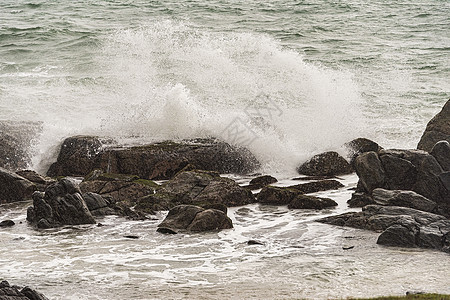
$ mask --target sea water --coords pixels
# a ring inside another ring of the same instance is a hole
[[[125,143],[142,143],[171,139],[211,136],[248,147],[262,163],[261,172],[276,175],[284,185],[290,184],[297,165],[314,154],[329,150],[343,151],[341,145],[356,137],[368,137],[386,148],[415,148],[427,123],[449,98],[450,5],[449,1],[230,1],[5,1],[0,4],[0,120],[41,122],[42,128],[32,147],[33,157],[30,167],[43,173],[56,158],[58,147],[65,137],[78,134],[92,134],[112,137]],[[0,209],[2,219],[11,218],[21,224],[1,232],[0,275],[14,284],[33,285],[53,299],[250,298],[317,298],[397,294],[413,289],[448,293],[448,255],[426,250],[400,250],[376,246],[376,233],[313,223],[315,218],[349,210],[346,205],[357,178],[343,179],[347,187],[326,195],[339,201],[339,209],[321,212],[290,211],[283,207],[252,206],[229,209],[235,228],[225,232],[199,235],[162,236],[154,232],[164,213],[147,222],[130,222],[113,216],[101,221],[106,227],[78,227],[38,232],[27,227],[25,219],[26,204]],[[259,247],[246,245],[247,239],[261,239],[265,245]],[[138,234],[141,239],[131,241],[123,238],[128,233]],[[342,250],[343,244],[356,246],[350,251]]]

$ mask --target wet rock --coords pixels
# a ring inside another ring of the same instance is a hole
[[[327,180],[323,180],[311,182],[308,183],[289,186],[289,188],[298,190],[299,191],[303,194],[315,193],[316,192],[322,191],[335,190],[344,187],[344,185],[339,182],[339,181],[331,179]]]
[[[371,196],[365,193],[357,192],[356,192],[352,194],[351,199],[347,201],[347,203],[349,206],[350,207],[363,207],[367,205],[374,204],[375,204],[375,202]]]
[[[378,244],[389,246],[431,248],[443,251],[447,251],[446,237],[450,234],[450,221],[443,216],[410,208],[391,206],[369,205],[364,207],[362,212],[352,212],[336,216],[327,217],[319,220],[319,222],[341,226],[346,226],[382,232],[377,241]]]
[[[445,104],[440,112],[431,119],[427,125],[425,130],[418,144],[417,149],[424,150],[430,152],[435,144],[440,141],[445,140],[450,142],[450,99]]]
[[[255,178],[251,180],[248,186],[245,187],[252,190],[254,190],[260,189],[268,185],[278,182],[278,181],[276,178],[269,175],[263,175],[265,176],[260,176]]]
[[[148,195],[153,194],[159,187],[156,183],[150,180],[140,179],[138,176],[125,174],[117,174],[98,172],[93,172],[94,174],[89,174],[87,178],[80,185],[80,190],[84,193],[93,193],[101,195],[104,198],[112,198],[115,203],[122,203],[129,206],[136,204],[137,200]]]
[[[2,168],[0,168],[0,203],[8,203],[27,200],[30,199],[33,193],[36,189],[36,185],[24,178],[12,172]]]
[[[37,122],[9,121],[0,120],[0,167],[10,171],[14,171],[27,168],[31,161],[31,149],[42,130],[42,123]]]
[[[16,286],[11,286],[7,281],[4,281],[0,282],[0,300],[47,300],[49,299],[42,294],[28,287],[25,287],[21,289],[20,288]]]
[[[432,149],[430,153],[438,162],[444,171],[450,171],[450,143],[447,141],[440,141],[435,144]],[[450,137],[450,132],[449,135]]]
[[[254,203],[255,199],[251,191],[241,187],[231,179],[220,177],[218,173],[208,171],[196,170],[178,173],[174,178],[163,184],[154,194],[147,195],[137,201],[136,210],[167,210],[182,204],[187,204],[205,207],[211,207],[211,205],[231,207],[232,206],[239,206]]]
[[[104,172],[122,174],[133,174],[145,179],[170,179],[189,164],[199,169],[216,171],[222,173],[233,173],[242,174],[250,172],[259,167],[259,161],[245,148],[233,146],[215,139],[199,139],[185,140],[180,142],[168,141],[141,146],[129,147],[105,147],[98,137],[85,137],[79,136],[66,139],[63,144],[57,162],[51,166],[48,172],[49,176],[85,175],[95,169],[100,169]]]
[[[331,151],[320,154],[314,156],[309,160],[301,165],[297,169],[298,173],[301,174],[313,176],[333,176],[338,175],[349,174],[353,172],[353,169],[349,163],[345,159],[336,152]]]
[[[257,202],[268,205],[287,205],[293,201],[297,195],[301,195],[302,193],[300,190],[283,187],[278,187],[268,186],[263,188],[257,197]]]
[[[256,240],[249,240],[247,243],[247,245],[264,245],[264,243]]]
[[[15,225],[15,222],[11,220],[5,220],[0,222],[0,227],[11,227]]]
[[[58,182],[51,185],[45,190],[45,193],[39,192],[35,192],[33,195],[33,206],[28,208],[27,215],[27,220],[39,228],[43,228],[56,227],[66,225],[95,224],[95,221],[86,204],[77,185],[72,181],[68,179],[63,179]]]
[[[328,198],[324,198],[305,195],[298,195],[288,204],[288,208],[293,209],[316,209],[318,210],[333,207],[339,205],[333,200]]]
[[[45,191],[46,187],[50,185],[51,184],[56,182],[57,181],[51,178],[42,176],[36,172],[32,170],[21,170],[16,172],[16,174],[28,180],[36,185],[38,191]]]
[[[95,193],[90,192],[86,193],[83,193],[82,196],[89,210],[93,216],[101,216],[112,215],[117,214],[115,200],[111,197],[104,197]]]
[[[75,137],[70,137],[64,140],[61,146],[57,161],[51,165],[47,173],[47,175],[51,177],[62,176],[83,176],[94,170],[99,154],[103,148],[103,143],[99,137],[91,136],[73,136]]]
[[[177,232],[169,228],[162,227],[158,227],[160,228],[157,228],[157,232],[164,234],[177,234]]]
[[[376,204],[382,205],[395,206],[407,207],[412,208],[423,211],[429,212],[433,212],[436,207],[436,203],[412,191],[394,190],[388,190],[377,188],[372,192],[372,198]]]
[[[164,233],[171,233],[181,231],[188,231],[197,232],[219,230],[233,228],[231,219],[230,219],[221,211],[213,209],[204,209],[200,207],[191,205],[180,205],[171,209],[166,217],[161,224],[158,225],[158,231]]]
[[[371,152],[364,153],[358,156],[355,161],[355,169],[361,183],[361,185],[369,194],[376,188],[383,187],[385,183],[385,172],[381,162],[376,152],[371,151]]]
[[[122,237],[126,238],[131,239],[139,239],[139,236],[133,235],[125,235]]]
[[[374,151],[372,152],[377,152],[381,150],[382,148],[375,142],[365,138],[357,138],[343,145],[348,151],[349,153],[350,163],[354,168],[354,162],[355,164],[356,157],[363,153],[369,152]]]

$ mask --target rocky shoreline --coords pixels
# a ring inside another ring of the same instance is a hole
[[[417,150],[384,149],[375,142],[362,138],[351,141],[345,145],[349,153],[348,157],[343,157],[336,152],[327,152],[316,155],[298,167],[297,172],[310,182],[284,187],[274,186],[278,179],[268,175],[253,178],[248,186],[241,186],[232,179],[219,176],[224,173],[247,174],[257,172],[260,164],[256,158],[248,149],[234,146],[213,138],[186,140],[179,142],[169,141],[139,146],[119,146],[111,139],[92,136],[76,136],[67,138],[62,144],[57,160],[44,176],[30,170],[21,170],[30,157],[23,152],[25,148],[16,149],[10,145],[19,145],[13,131],[7,133],[7,125],[2,126],[0,152],[0,204],[33,199],[27,213],[27,221],[38,230],[61,227],[67,225],[96,224],[96,218],[108,215],[117,215],[136,220],[142,220],[158,211],[169,211],[167,216],[158,227],[158,232],[165,234],[175,234],[179,232],[193,232],[214,231],[233,228],[232,220],[227,216],[227,208],[255,203],[262,205],[286,205],[291,209],[322,209],[335,207],[337,203],[330,199],[309,194],[342,188],[342,184],[334,177],[355,172],[359,178],[357,187],[348,203],[349,207],[362,207],[362,212],[352,212],[317,220],[323,223],[340,226],[347,226],[380,232],[377,244],[389,246],[431,248],[450,253],[450,99],[438,114],[429,122]],[[13,221],[0,219],[0,227],[15,226]],[[1,295],[3,287],[12,293],[13,288],[3,282],[0,299],[9,299]],[[14,290],[18,295],[24,291]]]

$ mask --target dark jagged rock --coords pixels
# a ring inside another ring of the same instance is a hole
[[[361,183],[361,185],[369,194],[376,188],[383,187],[385,183],[385,172],[381,162],[376,152],[371,151],[371,152],[364,153],[358,156],[355,161],[355,169]]]
[[[83,193],[82,196],[89,210],[93,216],[98,216],[113,215],[117,213],[115,202],[112,197],[103,197],[98,194],[89,192],[87,193]]]
[[[0,222],[0,227],[11,227],[15,225],[15,222],[11,220],[5,220]]]
[[[365,138],[357,138],[343,145],[349,152],[350,163],[354,168],[354,162],[355,164],[356,157],[363,153],[370,152],[370,151],[377,152],[381,150],[382,148],[375,142]]]
[[[418,144],[417,149],[424,150],[430,152],[435,144],[440,141],[445,140],[450,143],[450,99],[445,104],[440,112],[431,119],[427,125],[425,130]]]
[[[293,209],[316,209],[318,210],[333,207],[339,205],[333,200],[328,198],[324,198],[305,195],[298,195],[288,204],[288,208]]]
[[[298,190],[299,191],[303,194],[315,193],[316,192],[322,191],[335,190],[344,187],[344,185],[339,182],[339,181],[331,179],[327,180],[325,180],[310,182],[308,183],[289,186],[289,188]]]
[[[351,212],[336,216],[329,217],[318,220],[323,223],[341,226],[346,226],[382,232],[377,241],[378,244],[390,246],[431,248],[449,252],[446,238],[450,233],[450,221],[443,216],[410,208],[391,206],[369,205],[364,207],[362,212]]]
[[[39,192],[35,192],[33,195],[33,206],[28,208],[27,215],[27,220],[39,228],[45,228],[56,227],[66,225],[95,224],[95,221],[86,204],[77,185],[72,181],[68,179],[63,179],[58,182],[51,185],[45,190],[45,193]]]
[[[264,243],[256,240],[249,240],[247,243],[247,245],[264,245]]]
[[[31,149],[42,130],[42,123],[37,122],[13,121],[0,121],[0,167],[4,168],[11,171],[15,171],[19,169],[26,169],[31,162]]]
[[[233,228],[232,221],[221,211],[214,209],[204,209],[200,207],[191,205],[180,205],[171,209],[166,217],[161,224],[158,225],[158,232],[175,234],[179,231],[185,231],[198,232],[228,229]]]
[[[375,202],[371,196],[365,193],[357,192],[356,192],[352,194],[351,199],[347,201],[349,207],[363,207],[367,205],[374,204],[375,204]]]
[[[179,173],[173,178],[161,186],[155,193],[147,195],[139,200],[136,206],[136,210],[168,210],[175,206],[183,204],[189,204],[204,207],[211,207],[211,205],[220,205],[228,207],[233,206],[239,206],[254,203],[255,199],[251,191],[241,187],[231,179],[220,177],[218,173],[208,171],[194,170]]]
[[[393,206],[397,206],[413,208],[419,210],[429,212],[434,212],[436,208],[436,203],[412,191],[394,190],[388,190],[377,188],[372,193],[372,198],[376,204],[382,205]]]
[[[154,193],[159,186],[151,180],[141,179],[138,176],[125,174],[117,174],[98,172],[92,172],[96,174],[89,174],[85,180],[80,185],[80,189],[84,194],[89,192],[98,194],[105,198],[111,197],[114,201],[114,202],[127,204],[129,206],[133,205],[141,198]]]
[[[444,171],[450,171],[450,143],[447,141],[440,141],[435,144],[432,149],[430,153],[438,162]],[[450,132],[449,135],[450,137]]]
[[[313,176],[333,176],[338,175],[349,174],[353,172],[353,169],[349,163],[341,156],[336,152],[331,151],[320,154],[314,156],[309,160],[301,165],[297,169],[297,173],[301,174]]]
[[[34,290],[29,287],[25,287],[21,289],[20,288],[16,286],[11,286],[7,281],[4,281],[0,282],[0,300],[47,300],[49,299],[42,294]]]
[[[249,185],[244,188],[247,188],[253,190],[261,189],[262,188],[268,185],[278,182],[278,181],[276,178],[269,175],[263,175],[265,176],[260,176],[252,179],[249,183]]]
[[[107,173],[128,174],[133,174],[145,179],[170,179],[177,173],[190,164],[199,169],[215,171],[222,173],[236,173],[241,174],[250,172],[259,167],[259,161],[245,148],[233,146],[215,139],[201,139],[185,140],[180,142],[168,141],[143,146],[127,147],[116,147],[106,146],[96,137],[78,136],[66,139],[63,143],[57,162],[52,165],[48,172],[49,176],[85,175],[95,169],[100,169]]]
[[[0,203],[8,203],[27,200],[30,199],[33,193],[36,189],[36,185],[24,178],[12,172],[2,168],[0,168]]]

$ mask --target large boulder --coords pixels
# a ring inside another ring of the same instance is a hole
[[[317,221],[332,225],[345,226],[382,232],[377,241],[378,244],[389,246],[412,247],[431,248],[440,250],[450,252],[450,249],[447,244],[447,238],[450,234],[450,221],[443,216],[410,208],[391,206],[368,205],[363,208],[362,212],[351,212],[340,215],[327,217]]]
[[[180,142],[168,141],[141,146],[128,147],[108,146],[97,137],[87,137],[79,136],[66,139],[63,143],[58,159],[50,168],[48,172],[49,176],[85,175],[97,168],[109,173],[132,174],[145,179],[170,179],[189,164],[199,169],[215,171],[222,173],[234,173],[241,174],[251,172],[260,166],[256,158],[245,148],[230,145],[224,142],[214,139],[202,139],[184,140]]]
[[[171,233],[176,233],[180,231],[200,232],[207,231],[211,231],[234,228],[233,227],[231,219],[222,211],[214,209],[205,209],[197,206],[189,205],[180,205],[171,209],[165,219],[158,226],[158,231],[164,233],[170,232]]]
[[[66,225],[95,224],[95,221],[86,204],[81,194],[79,187],[71,180],[65,178],[51,185],[46,189],[44,193],[40,192],[35,192],[33,195],[33,206],[29,207],[27,213],[27,220],[31,223],[39,228],[48,228]]]
[[[385,176],[385,172],[381,162],[377,153],[373,151],[368,152],[358,156],[355,161],[355,169],[358,176],[360,180],[360,186],[364,188],[364,190],[370,194],[375,188],[382,187],[384,186],[386,180]]]
[[[21,288],[17,286],[11,286],[7,281],[4,281],[0,282],[0,300],[47,300],[49,299],[42,294],[28,287]]]
[[[313,176],[331,176],[349,174],[353,172],[353,169],[346,159],[344,158],[336,152],[330,151],[313,156],[312,158],[301,165],[297,169],[297,173],[301,174]]]
[[[218,173],[209,171],[195,170],[181,172],[165,183],[153,193],[141,198],[136,205],[136,209],[145,211],[158,210],[166,210],[178,205],[185,204],[195,205],[203,207],[209,206],[213,204],[223,205],[228,207],[245,205],[255,202],[255,198],[250,191],[240,186],[231,179],[220,177]]]
[[[445,104],[440,112],[429,121],[423,134],[418,144],[417,149],[424,150],[430,152],[435,144],[440,141],[445,140],[450,142],[450,99]]]
[[[35,122],[15,121],[0,121],[0,167],[13,171],[21,169],[27,168],[31,161],[32,153],[32,148],[39,135],[42,130],[42,123]]]
[[[0,203],[8,203],[27,200],[30,199],[34,191],[37,189],[35,184],[24,178],[12,172],[7,170],[0,167]]]

